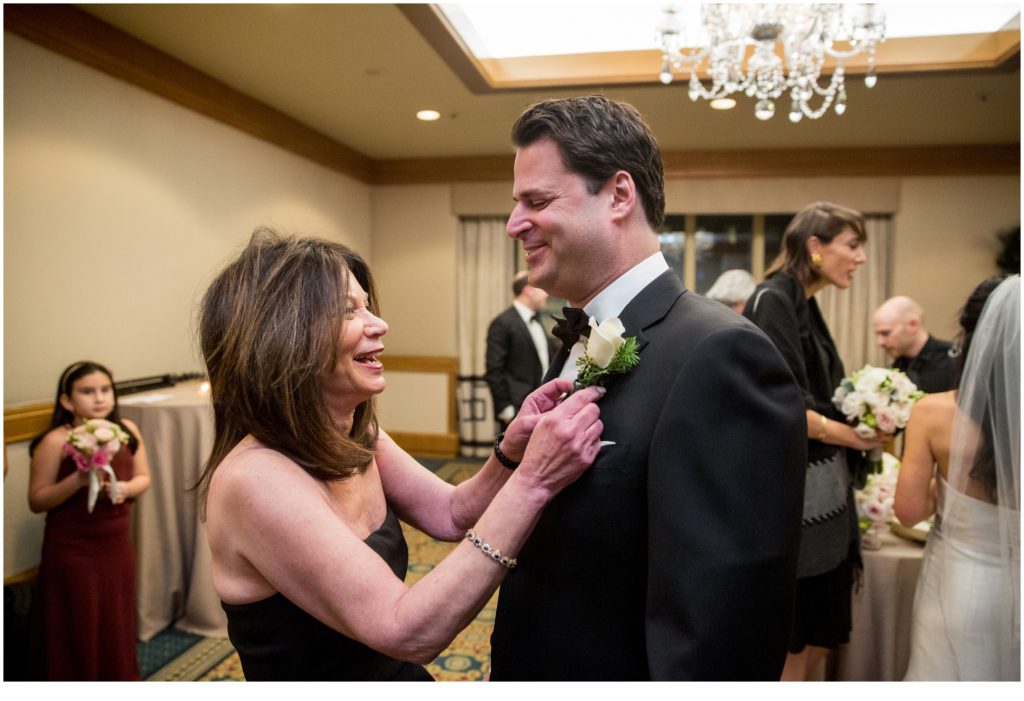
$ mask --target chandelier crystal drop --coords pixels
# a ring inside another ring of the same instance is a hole
[[[674,70],[689,72],[689,97],[695,102],[700,99],[713,100],[741,92],[755,100],[755,116],[762,121],[775,115],[775,100],[787,94],[790,100],[789,119],[796,124],[803,118],[818,119],[832,107],[837,115],[842,115],[847,107],[844,64],[846,60],[863,53],[867,62],[865,85],[869,88],[876,84],[875,57],[878,44],[885,40],[885,14],[876,4],[703,4],[700,8],[700,25],[683,29],[673,5],[665,8],[663,19],[657,28],[657,38],[662,51],[662,65],[659,78],[663,84],[672,83]],[[831,77],[821,74],[827,58],[836,61]],[[696,75],[702,66],[711,84],[708,88]]]

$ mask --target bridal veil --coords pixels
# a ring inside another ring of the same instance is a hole
[[[1007,277],[990,295],[978,322],[957,395],[957,409],[952,435],[947,498],[941,512],[941,527],[948,547],[940,567],[940,598],[947,635],[960,668],[959,678],[970,678],[981,668],[990,679],[1020,680],[1020,324],[1020,276]],[[963,568],[964,559],[981,564],[981,568]]]

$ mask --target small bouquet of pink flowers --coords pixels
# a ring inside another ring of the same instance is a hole
[[[118,424],[102,419],[90,419],[71,430],[63,449],[64,453],[73,459],[78,469],[88,473],[89,481],[88,510],[91,514],[103,485],[102,472],[109,478],[112,499],[118,494],[118,481],[110,465],[113,456],[125,445],[129,442],[129,436]]]
[[[888,453],[883,453],[881,471],[868,476],[865,488],[855,491],[855,500],[862,540],[862,546],[868,549],[878,549],[881,545],[881,533],[892,522],[894,515],[894,499],[900,462],[893,456]]]
[[[892,435],[898,430],[904,428],[908,422],[912,405],[925,394],[901,371],[894,368],[879,368],[868,365],[843,379],[832,398],[834,404],[854,426],[855,432],[863,438],[874,438],[879,431]],[[868,457],[871,468],[868,473],[876,473],[882,469],[881,449],[871,451]]]

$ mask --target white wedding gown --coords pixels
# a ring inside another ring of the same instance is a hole
[[[952,680],[996,680],[1000,678],[998,639],[996,633],[1005,622],[1006,614],[997,602],[1004,601],[1011,585],[1001,561],[994,533],[998,533],[999,506],[966,495],[951,488],[939,477],[937,495],[937,518],[928,538],[914,603],[910,661],[905,679],[919,681]]]

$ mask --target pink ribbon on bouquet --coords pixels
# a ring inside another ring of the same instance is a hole
[[[87,506],[88,512],[92,513],[103,487],[101,472],[105,473],[109,477],[111,502],[117,503],[120,492],[117,478],[109,463],[109,456],[105,450],[97,450],[90,458],[82,453],[68,442],[63,449],[64,453],[72,458],[76,465],[77,469],[88,472],[89,486]]]

